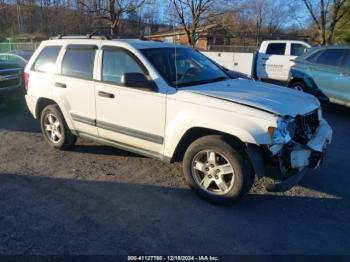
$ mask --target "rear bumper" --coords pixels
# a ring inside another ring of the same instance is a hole
[[[305,145],[298,144],[293,142],[283,146],[280,150],[272,155],[268,149],[263,150],[253,145],[248,145],[248,153],[255,171],[259,178],[266,176],[275,179],[277,183],[265,185],[268,191],[280,192],[287,191],[300,182],[309,169],[317,169],[322,163],[328,147],[332,140],[332,130],[328,123],[323,119],[322,119],[312,139]]]

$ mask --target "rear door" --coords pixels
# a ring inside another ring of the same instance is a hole
[[[337,100],[344,101],[344,95],[342,89],[342,84],[340,80],[343,80],[347,78],[341,78],[341,74],[343,70],[342,66],[342,62],[344,58],[345,54],[345,49],[333,48],[335,49],[329,48],[331,49],[327,49],[320,54],[309,67],[311,75],[318,88],[332,101],[337,102]]]
[[[95,125],[96,112],[95,109],[95,88],[93,79],[94,73],[94,63],[97,46],[93,45],[67,45],[61,64],[60,74],[54,76],[53,87],[55,100],[60,102],[60,103],[65,109],[65,113],[68,112],[68,116],[73,122],[75,130],[93,135],[97,135],[97,129]]]

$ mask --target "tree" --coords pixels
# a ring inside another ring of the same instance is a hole
[[[196,44],[200,37],[200,33],[203,33],[204,25],[212,20],[211,18],[217,14],[214,10],[214,3],[217,3],[217,0],[171,0],[176,13],[179,19],[179,21],[183,28],[187,36],[189,43],[194,48]]]
[[[120,37],[120,24],[122,19],[126,14],[135,12],[139,8],[147,1],[145,0],[110,0],[104,1],[94,0],[89,4],[85,3],[83,0],[79,0],[81,4],[87,7],[87,13],[95,13],[99,19],[103,19],[108,21],[110,26],[110,35],[113,37]]]
[[[348,12],[339,22],[336,27],[335,34],[335,40],[338,42],[336,43],[346,44],[350,44],[350,12]],[[350,0],[347,0],[346,6],[350,6]]]
[[[350,5],[346,5],[347,0],[302,0],[312,20],[316,26],[318,30],[320,37],[320,45],[327,45],[333,43],[334,33],[337,26],[340,20],[346,15],[350,12]]]

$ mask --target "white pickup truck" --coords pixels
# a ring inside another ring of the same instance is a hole
[[[278,40],[274,40],[272,41],[264,41],[261,46],[258,52],[254,53],[223,52],[202,52],[208,57],[220,65],[230,70],[242,73],[250,77],[258,79],[258,80],[267,81],[271,80],[284,82],[288,80],[289,72],[295,58],[305,53],[311,46],[303,41]]]

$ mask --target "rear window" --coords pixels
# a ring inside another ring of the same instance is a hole
[[[285,54],[286,44],[282,43],[272,43],[270,44],[269,44],[267,49],[266,54],[273,55],[283,55]]]
[[[43,72],[51,72],[54,70],[57,58],[59,53],[61,49],[61,46],[48,46],[43,49],[36,60],[33,66],[33,70]]]
[[[93,73],[95,53],[95,49],[91,48],[85,48],[67,48],[65,55],[62,62],[62,75],[86,79],[93,79]]]
[[[334,66],[340,66],[345,50],[339,49],[329,49],[325,51],[314,61],[319,64]]]

